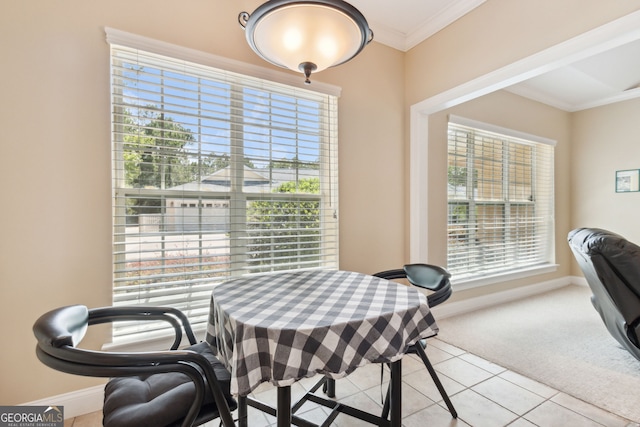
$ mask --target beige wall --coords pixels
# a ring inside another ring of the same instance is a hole
[[[0,244],[0,333],[5,343],[0,370],[0,403],[5,405],[26,402],[87,387],[98,382],[54,372],[35,360],[31,324],[45,310],[67,304],[82,303],[92,307],[111,304],[111,232],[109,94],[109,52],[102,28],[107,26],[266,67],[247,47],[237,23],[238,11],[253,11],[259,0],[191,0],[185,3],[171,0],[58,0],[54,1],[5,1],[0,4],[0,124],[0,181],[4,187],[0,220],[5,226]],[[400,265],[407,257],[407,175],[408,107],[414,103],[640,7],[639,2],[587,0],[543,0],[535,1],[489,0],[482,7],[406,54],[373,42],[355,61],[317,75],[315,79],[343,87],[340,103],[340,268],[368,272]]]
[[[0,405],[23,403],[97,384],[96,380],[79,378],[52,371],[36,361],[31,326],[40,314],[56,306],[79,303],[93,307],[111,304],[111,227],[109,48],[102,28],[106,26],[246,62],[268,66],[251,52],[236,19],[240,10],[253,11],[261,2],[230,0],[192,0],[185,2],[170,0],[112,0],[106,1],[58,0],[54,1],[7,1],[0,3],[0,113],[1,129],[0,171],[3,188],[1,220],[5,225],[0,245],[0,334],[10,351],[3,352],[0,368]],[[405,258],[403,174],[404,114],[403,53],[374,42],[355,60],[339,68],[320,73],[313,79],[343,87],[339,103],[340,223],[341,268],[366,272],[401,264]]]
[[[534,2],[506,0],[488,0],[479,7],[409,51],[405,57],[405,94],[407,112],[413,105],[471,81],[640,9],[640,2],[613,1],[605,4],[598,0],[542,0]],[[571,267],[566,264],[571,255],[566,244],[566,236],[570,228],[570,170],[572,163],[568,155],[570,148],[570,116],[551,108],[523,101],[516,101],[515,97],[504,93],[459,106],[461,110],[457,114],[499,125],[559,140],[556,152],[556,260],[560,265],[558,272],[454,293],[452,301],[562,277],[569,273]],[[446,180],[446,120],[444,112],[430,115],[429,122],[428,161],[428,207],[429,262],[446,263],[446,193],[438,183]],[[509,109],[510,102],[527,104]]]
[[[638,220],[640,212],[640,192],[622,193],[615,193],[615,174],[616,170],[640,169],[640,99],[637,99],[574,113],[571,132],[572,138],[572,148],[570,158],[571,186],[571,227],[594,227],[607,229],[620,234],[636,244],[640,244],[640,224]],[[579,275],[577,264],[573,265],[573,274]]]

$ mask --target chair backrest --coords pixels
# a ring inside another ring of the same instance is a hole
[[[37,340],[36,355],[41,362],[54,369],[71,374],[90,376],[110,376],[108,375],[96,375],[91,368],[94,362],[81,350],[77,350],[76,346],[82,341],[89,326],[89,311],[85,305],[73,305],[52,310],[41,316],[35,323],[33,327],[33,332]]]
[[[433,307],[447,300],[452,295],[452,289],[450,281],[451,274],[442,267],[429,264],[415,263],[417,264],[407,264],[401,269],[396,269],[384,271],[374,274],[374,276],[384,278],[389,280],[406,278],[412,285],[433,291],[427,297],[429,306]]]
[[[33,327],[33,331],[38,341],[39,345],[46,348],[51,347],[59,348],[63,346],[75,346],[81,341],[85,334],[88,327],[89,316],[87,307],[82,305],[74,305],[51,311],[41,316],[36,322]]]
[[[609,331],[619,342],[633,353],[636,357],[640,358],[640,247],[628,241],[623,237],[617,234],[606,230],[595,228],[578,228],[568,233],[568,243],[593,293],[592,302],[599,313]]]
[[[33,331],[37,340],[36,355],[42,363],[56,370],[77,375],[112,378],[121,377],[131,378],[138,377],[142,380],[156,374],[163,374],[166,383],[169,378],[176,379],[175,375],[185,374],[195,386],[186,405],[169,405],[167,396],[170,392],[174,396],[183,395],[185,387],[176,387],[161,398],[149,401],[145,410],[141,403],[136,411],[145,414],[156,405],[154,400],[166,402],[160,405],[165,412],[173,416],[177,425],[188,426],[220,417],[225,427],[234,425],[228,402],[234,402],[230,395],[223,392],[211,362],[205,355],[206,351],[199,352],[190,350],[199,346],[196,341],[186,316],[177,310],[164,307],[110,307],[91,309],[81,305],[74,305],[55,309],[43,315],[34,323]],[[163,320],[168,322],[174,327],[176,337],[171,351],[137,352],[109,352],[89,350],[77,347],[90,325],[122,320],[135,320]],[[192,346],[185,350],[176,350],[182,336],[183,327]],[[162,389],[163,381],[155,381],[148,386],[158,385],[158,390]],[[215,406],[208,403],[207,392],[212,396]],[[147,390],[146,393],[153,397],[156,390]]]
[[[171,350],[176,350],[182,336],[182,327],[173,308],[110,307],[90,309],[83,305],[71,305],[52,310],[42,315],[33,325],[33,332],[37,340],[36,354],[42,363],[54,369],[72,374],[97,377],[110,377],[130,374],[131,367],[139,368],[139,373],[152,373],[159,370],[143,355],[139,357],[135,354],[102,352],[83,349],[77,347],[84,337],[90,325],[110,322],[116,320],[133,320],[141,318],[168,321],[174,328],[176,337]],[[196,344],[188,320],[184,318],[186,330],[192,344]]]

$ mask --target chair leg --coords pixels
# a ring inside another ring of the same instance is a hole
[[[457,413],[444,388],[437,375],[424,350],[425,344],[422,343],[422,341],[418,341],[415,345],[416,350],[430,374],[432,378],[451,414],[453,418],[457,418]]]
[[[387,391],[386,396],[384,400],[383,411],[382,410],[381,418],[387,420],[390,412],[390,395],[391,389],[390,385],[387,389]]]

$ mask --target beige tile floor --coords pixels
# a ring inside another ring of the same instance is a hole
[[[492,427],[506,426],[519,427],[583,427],[640,427],[639,423],[628,420],[513,372],[436,339],[429,339],[427,353],[452,401],[458,413],[458,419],[452,418],[424,366],[417,356],[409,355],[403,359],[403,396],[402,407],[404,427],[451,427],[455,426]],[[381,385],[381,365],[368,365],[357,370],[347,377],[336,381],[336,399],[352,406],[379,414],[382,404],[382,398],[389,376],[386,367]],[[92,427],[101,425],[101,412],[96,412],[65,421],[65,427]],[[328,412],[325,408],[307,402],[297,414],[311,421],[321,423]],[[266,427],[275,426],[275,418],[249,407],[249,427]],[[263,383],[254,393],[255,398],[275,406],[276,396],[275,387]],[[336,427],[358,427],[371,425],[341,413],[332,425]],[[292,386],[292,399],[303,395],[319,378],[302,380]],[[207,423],[207,427],[218,427],[218,421]]]

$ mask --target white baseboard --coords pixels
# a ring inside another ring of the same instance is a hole
[[[104,385],[100,385],[50,397],[39,400],[22,404],[26,406],[63,406],[65,419],[73,418],[82,415],[102,410],[104,397]]]
[[[474,311],[480,309],[512,301],[524,298],[557,289],[572,284],[578,284],[580,277],[569,276],[531,285],[516,288],[483,296],[475,297],[460,301],[447,302],[437,306],[432,309],[435,319],[441,319]]]
[[[563,287],[571,284],[587,286],[586,280],[582,277],[576,276],[569,276],[562,278],[526,286],[460,301],[445,303],[433,308],[434,316],[438,319],[471,312],[479,309],[528,297]],[[72,418],[82,415],[102,410],[104,395],[104,386],[100,385],[27,403],[24,405],[45,406],[56,405],[63,406],[65,418]]]
[[[569,278],[571,282],[571,284],[577,285],[584,286],[588,287],[589,286],[587,282],[585,277],[579,276],[570,276]]]

